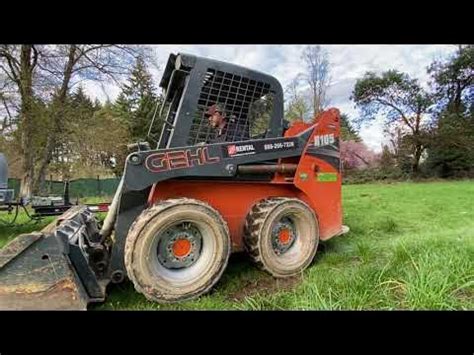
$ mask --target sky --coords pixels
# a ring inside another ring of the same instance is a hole
[[[357,117],[358,111],[350,98],[356,80],[369,70],[378,73],[391,69],[395,69],[407,73],[413,78],[417,78],[422,85],[427,87],[429,78],[425,68],[435,60],[441,60],[448,57],[456,50],[456,46],[450,45],[322,45],[329,55],[332,82],[328,92],[329,103],[331,107],[336,107],[348,115],[350,119]],[[158,84],[169,54],[182,52],[229,62],[267,73],[277,78],[284,88],[300,73],[304,71],[304,63],[300,56],[305,46],[301,45],[153,45],[157,65],[151,71]],[[366,145],[378,153],[381,149],[381,145],[384,140],[382,117],[374,122],[361,128],[359,132]],[[92,96],[104,101],[107,97],[113,101],[119,93],[119,88],[111,84],[101,86],[91,83],[86,85],[86,91]]]

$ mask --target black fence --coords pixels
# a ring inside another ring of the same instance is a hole
[[[83,178],[70,181],[69,188],[69,192],[71,200],[78,198],[101,196],[113,196],[118,186],[120,179],[118,178],[107,178],[103,179],[99,178]],[[47,191],[48,195],[53,195],[62,196],[64,191],[64,182],[60,181],[48,180],[46,182]],[[15,196],[18,196],[20,188],[20,179],[8,179],[8,187],[15,190]]]

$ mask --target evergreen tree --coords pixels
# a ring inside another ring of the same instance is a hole
[[[94,102],[94,110],[97,111],[101,109],[102,107],[102,105],[99,99],[97,97]]]
[[[341,137],[343,141],[348,141],[352,140],[357,142],[361,142],[362,140],[355,129],[352,126],[350,122],[349,118],[347,114],[342,113],[340,117],[341,117],[340,128],[341,126]]]
[[[395,159],[393,154],[390,150],[389,146],[387,145],[383,145],[382,150],[382,152],[380,156],[380,167],[382,171],[387,172],[393,170],[395,166]]]
[[[88,149],[92,153],[88,160],[94,161],[95,166],[99,166],[105,169],[111,169],[116,176],[121,176],[127,154],[126,146],[131,140],[129,131],[127,126],[117,117],[114,105],[110,103],[106,103],[100,110],[96,111],[93,118],[94,122],[90,129],[94,132],[87,139]]]
[[[71,115],[70,119],[74,121],[85,122],[89,121],[92,117],[94,113],[97,109],[96,105],[92,102],[91,98],[86,94],[81,86],[79,86],[75,93],[74,93],[68,97],[70,104],[69,110]]]
[[[162,98],[156,94],[156,89],[152,77],[147,68],[143,58],[138,57],[130,77],[124,86],[114,105],[114,111],[127,126],[130,132],[131,139],[134,141],[140,141],[147,140],[148,130],[156,110],[158,115],[157,105],[161,104]],[[160,120],[155,118],[151,139],[148,139],[152,145],[156,143],[161,127]]]
[[[461,47],[456,54],[446,62],[436,62],[431,65],[428,70],[432,77],[438,101],[437,110],[438,108],[437,120],[427,162],[428,169],[433,170],[442,177],[470,174],[474,173],[474,117],[473,113],[474,91],[474,45]]]
[[[75,92],[67,94],[62,106],[62,129],[61,134],[57,136],[57,143],[53,151],[51,161],[49,165],[49,172],[56,175],[60,178],[70,178],[76,171],[80,169],[79,163],[84,165],[88,164],[87,160],[88,156],[85,152],[87,147],[88,137],[92,134],[91,129],[94,125],[94,114],[97,110],[97,106],[85,92],[82,86],[79,86]],[[49,112],[55,109],[54,105],[50,105]]]
[[[124,122],[128,124],[131,120],[132,113],[131,108],[131,104],[130,102],[123,91],[122,91],[117,98],[113,106],[113,109],[116,115]]]

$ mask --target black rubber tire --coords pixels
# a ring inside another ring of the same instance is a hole
[[[149,300],[161,303],[169,303],[196,298],[208,292],[220,278],[226,267],[231,251],[231,244],[228,227],[225,221],[217,211],[204,202],[192,199],[181,198],[163,201],[145,210],[136,220],[132,226],[126,240],[125,249],[125,264],[128,276],[133,283],[136,290],[141,293]],[[156,255],[156,247],[161,231],[181,220],[194,222],[204,231],[201,256],[193,265],[179,272],[185,272],[178,278],[173,279],[177,274],[161,266]],[[184,276],[190,279],[185,280]]]
[[[265,199],[254,205],[246,220],[244,239],[244,245],[247,252],[254,263],[261,269],[278,278],[290,277],[299,274],[310,265],[313,260],[316,253],[319,242],[319,225],[315,214],[311,208],[305,203],[299,199],[278,197],[274,198]],[[272,225],[283,216],[289,216],[294,219],[298,237],[288,251],[281,255],[277,255],[273,249],[271,239]]]

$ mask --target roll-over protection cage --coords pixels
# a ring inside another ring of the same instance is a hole
[[[165,96],[160,115],[164,120],[158,143],[157,149],[190,146],[205,142],[209,143],[215,133],[211,128],[205,114],[208,108],[215,103],[224,108],[227,117],[232,123],[233,130],[227,133],[227,141],[242,141],[258,138],[270,138],[282,136],[284,127],[283,114],[283,92],[280,83],[272,76],[232,64],[186,54],[172,54],[169,58],[160,84]]]

